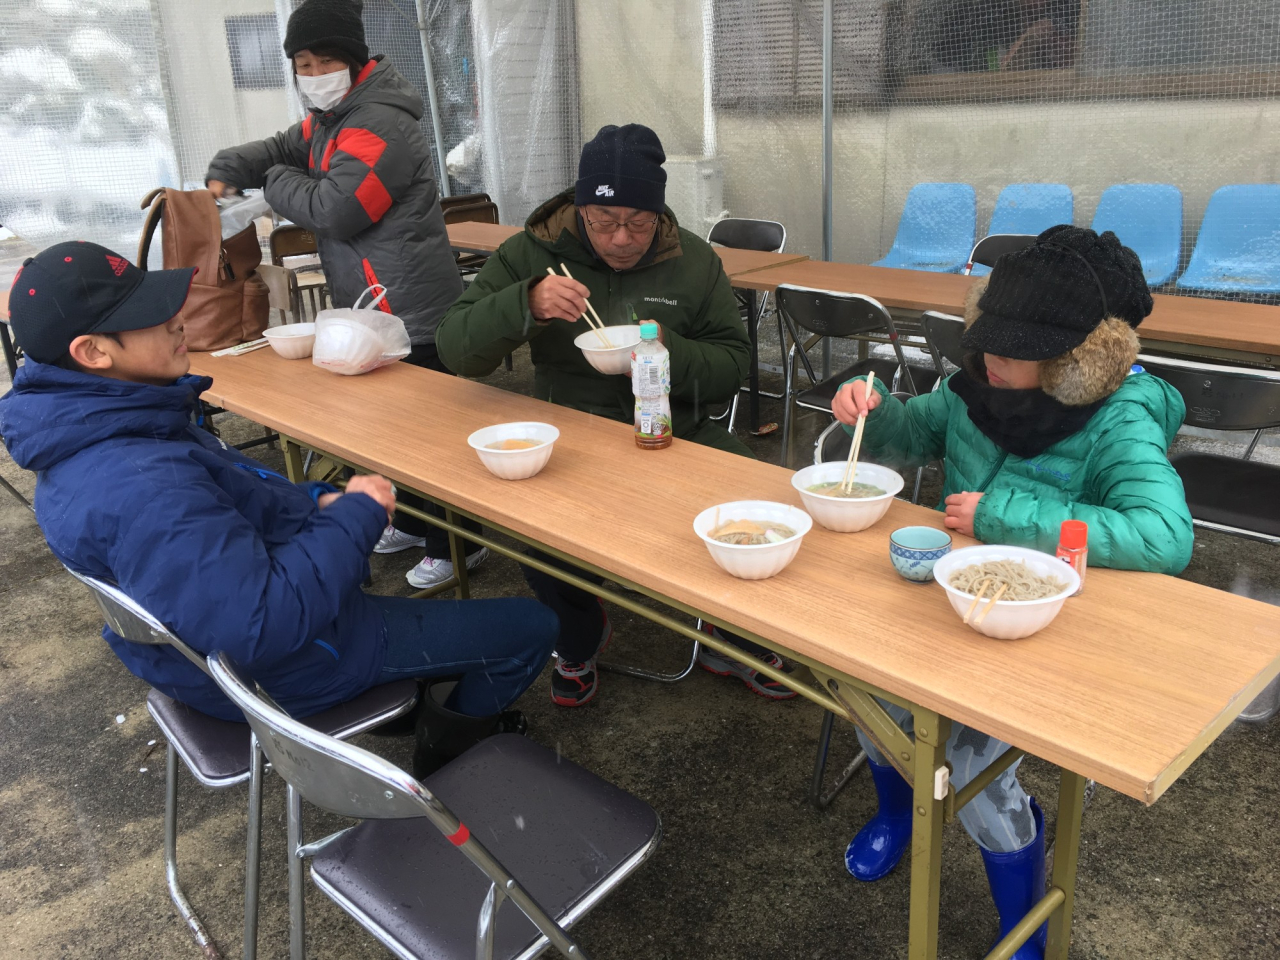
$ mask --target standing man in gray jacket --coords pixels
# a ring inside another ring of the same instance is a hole
[[[362,0],[307,0],[289,17],[283,49],[292,62],[298,90],[310,112],[300,123],[272,137],[219,151],[210,163],[205,181],[217,197],[260,186],[274,212],[313,232],[334,306],[351,307],[366,288],[379,283],[388,291],[379,307],[404,321],[413,349],[406,361],[448,374],[436,352],[435,331],[443,315],[464,290],[447,238],[431,156],[419,124],[425,109],[421,98],[408,81],[380,56],[370,59],[361,18]],[[447,537],[436,528],[403,515],[385,531],[375,550],[382,554],[425,546],[426,558],[405,575],[411,584],[424,589],[453,575]],[[468,543],[468,568],[474,568],[488,553],[482,547]],[[418,498],[401,495],[402,504],[437,512]]]

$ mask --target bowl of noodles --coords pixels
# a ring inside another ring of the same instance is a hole
[[[1012,640],[1028,637],[1049,625],[1060,611],[1065,601],[1080,588],[1080,577],[1070,566],[1052,555],[1025,548],[996,545],[983,545],[959,549],[938,560],[934,567],[934,578],[945,589],[953,609],[963,618],[972,610],[967,624],[981,634],[995,639]],[[991,600],[1002,586],[1004,591],[993,605]]]
[[[482,428],[468,436],[468,444],[475,450],[481,461],[496,477],[508,480],[519,480],[533,477],[545,467],[551,456],[554,444],[560,435],[558,429],[550,424],[538,422],[513,422]]]
[[[703,540],[716,563],[727,572],[738,578],[753,580],[764,579],[777,575],[794,559],[803,538],[810,531],[813,522],[809,515],[793,505],[766,501],[739,501],[721,504],[703,511],[694,520],[694,531]]]
[[[605,326],[601,334],[592,329],[575,337],[574,342],[594,369],[606,375],[631,375],[631,355],[634,348],[640,341],[640,327],[636,325]]]
[[[805,508],[822,527],[838,532],[858,532],[870,527],[884,516],[896,495],[903,489],[904,480],[898,473],[884,466],[861,462],[856,465],[856,472],[847,488],[841,484],[845,468],[845,461],[831,461],[807,467],[796,472],[790,480],[800,496]]]

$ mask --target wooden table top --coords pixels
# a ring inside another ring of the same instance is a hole
[[[780,284],[787,283],[840,292],[863,293],[876,299],[888,307],[906,310],[935,310],[955,314],[962,313],[966,293],[974,278],[957,275],[810,260],[752,272],[734,285],[759,290],[773,290]],[[1280,358],[1280,307],[1205,298],[1155,294],[1153,313],[1138,327],[1142,341],[1175,343],[1207,347]]]
[[[460,222],[446,225],[451,246],[456,251],[489,253],[494,251],[507,239],[521,232],[523,228],[505,225],[470,222]],[[726,274],[731,278],[761,270],[806,260],[806,255],[746,250],[716,246],[712,248],[721,256]]]
[[[690,528],[696,513],[717,503],[756,498],[799,504],[787,470],[678,440],[663,453],[637,449],[629,426],[409,365],[395,364],[360,377],[342,377],[264,350],[237,357],[192,356],[192,371],[213,376],[209,401],[575,557],[794,652],[999,737],[1144,802],[1152,803],[1280,669],[1280,608],[1169,577],[1092,568],[1083,596],[1070,600],[1051,627],[1018,643],[988,640],[962,626],[939,586],[907,584],[894,573],[888,557],[888,534],[904,524],[942,525],[938,512],[896,500],[885,518],[863,534],[836,534],[815,526],[789,568],[767,581],[739,581],[720,570]],[[509,483],[489,475],[465,441],[469,433],[487,424],[540,419],[562,431],[549,465],[534,479]]]

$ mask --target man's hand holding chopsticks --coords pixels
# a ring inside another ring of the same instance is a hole
[[[536,320],[546,322],[556,318],[576,322],[587,309],[587,301],[590,291],[586,286],[570,278],[558,275],[548,275],[531,284],[528,296],[530,310]]]

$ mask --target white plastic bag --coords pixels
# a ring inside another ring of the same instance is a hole
[[[374,285],[363,291],[353,308],[331,309],[320,311],[316,318],[314,347],[312,353],[313,364],[335,373],[346,375],[358,375],[402,359],[411,352],[411,343],[403,322],[396,316],[373,308],[386,297],[386,289],[380,285]],[[367,307],[361,308],[362,301],[374,288],[382,291]]]
[[[271,213],[271,208],[262,194],[258,193],[229,201],[223,201],[219,206],[219,213],[221,224],[221,236],[224,240],[234,236],[241,232],[255,220]]]

